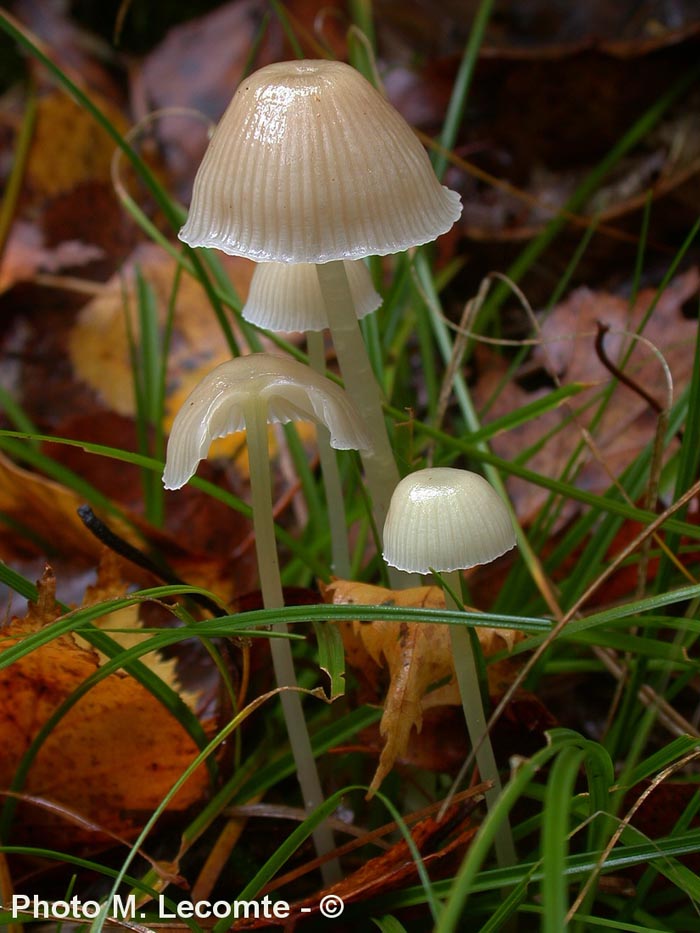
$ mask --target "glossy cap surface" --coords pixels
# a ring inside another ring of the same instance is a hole
[[[340,61],[306,60],[276,63],[260,69],[241,83],[219,124],[197,173],[189,215],[179,237],[191,246],[206,246],[259,261],[318,263],[394,253],[430,241],[449,229],[461,213],[460,195],[440,185],[426,153],[406,121],[358,71]]]
[[[246,411],[251,411],[251,405],[264,404],[268,422],[308,421],[325,425],[331,434],[331,446],[340,449],[368,449],[371,444],[359,414],[342,388],[296,360],[259,353],[236,358],[219,365],[200,382],[189,396],[174,419],[168,444],[163,482],[166,489],[179,489],[194,473],[200,460],[206,456],[212,440],[246,428]]]
[[[384,558],[389,565],[408,572],[428,573],[432,569],[442,573],[489,562],[512,548],[517,541],[508,509],[499,495],[482,476],[468,471],[437,467],[417,471],[401,480],[394,491],[384,529]]]

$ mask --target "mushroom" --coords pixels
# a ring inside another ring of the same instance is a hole
[[[312,263],[261,262],[257,264],[251,282],[247,299],[242,309],[243,318],[256,325],[276,332],[305,331],[310,365],[322,375],[326,368],[324,341],[320,332],[328,327],[328,318],[315,267]],[[318,448],[328,512],[333,571],[336,575],[346,578],[350,575],[351,566],[342,483],[335,454],[330,445],[325,429],[320,427],[317,432]],[[352,295],[355,314],[361,318],[377,309],[381,303],[381,297],[374,289],[369,271],[364,263],[360,260],[344,262]]]
[[[448,574],[453,581],[459,581],[456,571],[492,561],[514,547],[516,540],[512,522],[508,508],[493,487],[479,474],[454,468],[434,467],[413,472],[401,480],[394,492],[384,529],[384,559],[399,570],[424,574],[436,570]]]
[[[315,265],[311,263],[295,263],[263,262],[257,264],[251,281],[248,295],[241,313],[244,319],[260,327],[276,332],[316,332],[328,328],[328,315],[319,284]],[[344,265],[353,300],[353,308],[358,320],[373,312],[380,306],[382,299],[373,286],[369,271],[363,261],[345,261]]]
[[[372,439],[372,449],[362,454],[377,527],[382,528],[391,494],[399,478],[382,411],[382,397],[361,336],[343,260],[395,253],[430,241],[450,229],[462,211],[459,195],[439,184],[426,153],[408,124],[372,85],[348,64],[325,60],[306,60],[271,64],[250,75],[239,86],[212,139],[196,176],[190,213],[179,237],[191,246],[209,246],[260,261],[315,263],[333,340],[347,390],[355,402]]]
[[[440,572],[444,587],[447,608],[460,609],[453,593],[461,600],[461,570],[492,561],[516,545],[516,536],[508,506],[484,478],[472,472],[447,467],[435,467],[416,471],[400,481],[393,494],[384,529],[384,559],[399,570],[414,573]],[[492,808],[501,791],[500,778],[487,729],[471,635],[466,626],[450,625],[453,660],[469,734],[482,779],[492,782],[492,788],[485,795],[488,808]],[[509,827],[505,823],[495,841],[499,862],[502,866],[514,863],[514,850]]]
[[[255,543],[264,606],[269,609],[281,608],[284,604],[275,539],[267,431],[267,422],[311,421],[325,426],[329,431],[331,444],[338,449],[365,448],[370,442],[359,416],[343,389],[296,360],[260,353],[237,358],[219,365],[197,385],[175,417],[168,443],[163,481],[165,489],[178,489],[190,479],[214,439],[245,428],[247,433]],[[312,809],[321,805],[323,797],[299,696],[295,690],[281,689],[281,700],[291,746],[306,807]],[[296,687],[292,653],[286,638],[272,638],[271,651],[276,678],[279,688]],[[325,854],[334,847],[332,834],[326,826],[319,826],[314,835],[319,854]],[[276,629],[284,633],[287,627],[281,623]]]

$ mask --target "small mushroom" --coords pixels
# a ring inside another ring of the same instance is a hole
[[[483,477],[472,472],[451,468],[437,467],[416,471],[400,481],[393,494],[384,529],[384,559],[391,565],[403,571],[416,573],[441,572],[447,608],[460,608],[451,593],[461,600],[461,570],[494,560],[515,546],[516,538],[511,515],[504,501]],[[492,783],[492,788],[485,795],[488,808],[493,807],[501,791],[501,782],[487,728],[471,636],[465,625],[449,625],[453,659],[468,731],[482,779]],[[515,863],[515,853],[510,827],[504,822],[496,838],[497,858],[502,867]]]
[[[366,447],[370,442],[359,416],[342,389],[308,367],[294,360],[261,353],[237,358],[219,365],[198,384],[175,417],[168,444],[163,481],[167,489],[179,489],[193,474],[215,438],[244,429],[247,433],[253,515],[257,559],[264,606],[270,609],[281,608],[284,604],[275,539],[267,429],[268,422],[310,421],[327,427],[333,447],[344,449]],[[322,805],[323,797],[298,692],[283,688],[280,697],[305,805],[309,810]],[[297,687],[289,641],[284,638],[271,638],[270,643],[275,674],[279,688]],[[325,854],[334,848],[332,832],[322,824],[313,834],[319,855]],[[286,626],[279,625],[277,631],[286,632]]]
[[[245,320],[274,332],[313,332],[325,330],[329,325],[326,307],[320,287],[315,264],[265,262],[257,264],[251,282],[247,299],[242,309],[242,315]],[[369,271],[362,261],[345,261],[344,265],[352,296],[355,315],[360,319],[373,312],[380,306],[382,299],[373,286]]]
[[[330,433],[331,445],[337,449],[366,449],[371,442],[353,404],[341,388],[298,361],[257,352],[222,363],[199,382],[175,417],[170,434],[163,480],[166,489],[179,489],[194,474],[199,461],[205,457],[212,441],[235,431],[247,430],[249,454],[251,461],[251,486],[255,486],[257,477],[252,467],[252,459],[259,459],[259,450],[252,449],[260,434],[266,464],[268,461],[266,423],[271,422],[308,421],[324,425]]]
[[[401,480],[394,492],[384,529],[384,558],[390,565],[407,572],[427,573],[431,571],[451,572],[492,561],[513,547],[516,541],[510,514],[503,500],[488,482],[479,474],[453,468],[439,467],[416,471]]]

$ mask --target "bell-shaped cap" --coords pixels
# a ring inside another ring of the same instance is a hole
[[[360,416],[344,390],[309,367],[291,358],[284,358],[262,352],[232,359],[219,365],[196,386],[174,419],[168,443],[163,481],[165,489],[178,489],[196,472],[198,462],[205,457],[213,440],[246,428],[246,411],[250,411],[253,403],[265,405],[268,422],[308,421],[325,425],[330,433],[330,445],[338,449],[368,449],[371,444]]]
[[[303,331],[321,331],[329,326],[325,302],[320,287],[315,264],[266,262],[258,263],[252,278],[247,300],[242,310],[243,319],[274,332]],[[345,267],[356,316],[360,319],[376,310],[381,304],[381,296],[375,291],[369,271],[362,261],[345,261]]]
[[[484,478],[472,472],[450,468],[430,468],[417,471],[401,480],[393,493],[384,529],[384,560],[401,571],[424,573],[432,570],[447,572],[489,562],[512,548],[517,543],[509,511],[500,496]]]
[[[328,261],[394,253],[431,241],[449,229],[461,214],[460,196],[440,184],[423,147],[405,120],[359,72],[345,63],[322,60],[305,60],[270,64],[242,81],[222,118],[197,173],[189,215],[179,237],[191,246],[206,246],[259,261],[324,263]]]

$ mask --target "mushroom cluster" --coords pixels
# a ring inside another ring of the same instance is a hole
[[[268,421],[310,420],[318,424],[319,442],[326,435],[330,448],[359,450],[377,529],[385,529],[385,552],[394,584],[409,572],[465,566],[445,557],[438,542],[463,549],[472,561],[479,548],[459,539],[463,490],[448,503],[446,471],[432,471],[432,482],[442,476],[443,494],[432,498],[433,517],[429,519],[425,488],[414,476],[400,483],[383,409],[383,398],[357,323],[382,303],[362,259],[396,253],[430,242],[451,228],[462,212],[459,194],[441,185],[421,144],[407,123],[369,82],[347,64],[320,59],[271,64],[246,78],[238,88],[211,141],[195,179],[191,208],[179,237],[191,247],[211,247],[258,262],[243,315],[247,321],[275,331],[306,331],[310,356],[317,371],[288,359],[258,353],[221,364],[194,390],[175,419],[168,447],[164,484],[176,489],[189,479],[214,438],[246,427],[251,469],[251,490],[259,572],[265,607],[280,608],[283,604],[274,532],[266,425]],[[317,807],[323,799],[297,691],[281,690],[283,708],[306,806]],[[279,687],[294,687],[296,683],[288,640],[272,639],[273,660]],[[322,338],[316,333],[329,328],[346,390],[326,379]],[[342,507],[342,492],[334,457],[321,456],[330,510]],[[396,486],[398,497],[408,488],[414,516],[406,532],[395,516],[398,505],[389,506]],[[331,529],[335,557],[347,535],[343,517]],[[488,546],[495,555],[510,547],[506,525]],[[321,827],[314,838],[320,855],[332,848],[332,836]],[[431,554],[415,560],[415,548],[431,541]],[[441,532],[428,531],[431,522],[440,524]]]
[[[344,382],[368,429],[373,445],[361,454],[377,527],[382,528],[390,498],[399,477],[382,410],[382,397],[357,322],[376,302],[366,276],[352,267],[349,261],[398,252],[429,242],[449,230],[461,213],[460,196],[439,183],[426,153],[406,121],[358,71],[341,61],[304,60],[267,65],[241,83],[219,124],[196,176],[190,210],[179,237],[190,246],[207,246],[261,262],[315,265],[318,282],[303,330],[316,329],[320,320],[329,326]],[[282,330],[291,330],[300,317],[289,311],[280,317],[280,304],[290,309],[308,301],[309,278],[273,270],[263,274],[274,296],[263,310],[258,287],[254,291],[245,316],[277,321]]]

